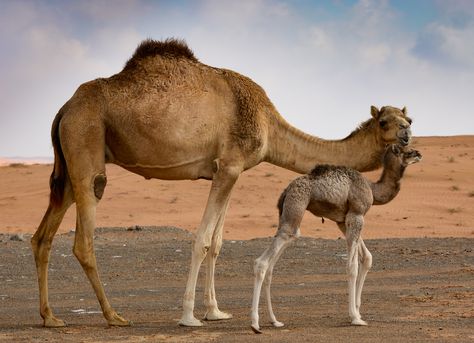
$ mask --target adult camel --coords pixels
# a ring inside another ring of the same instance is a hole
[[[101,78],[82,84],[56,115],[52,125],[52,138],[55,156],[54,168],[50,180],[51,195],[48,208],[32,240],[32,244],[38,275],[40,299],[40,312],[46,327],[60,327],[66,324],[54,316],[48,301],[48,266],[52,240],[67,209],[75,202],[77,211],[77,222],[73,251],[90,281],[109,325],[130,325],[110,305],[98,274],[93,244],[96,207],[103,194],[106,183],[105,163],[113,163],[145,177],[171,180],[192,179],[213,180],[206,207],[194,239],[190,270],[183,302],[183,314],[179,324],[187,326],[199,326],[203,324],[193,315],[195,290],[200,265],[206,259],[207,269],[205,288],[206,320],[230,319],[231,315],[218,309],[214,287],[214,275],[215,263],[222,244],[222,228],[232,188],[242,172],[264,161],[301,173],[308,173],[315,164],[322,163],[347,166],[362,171],[379,168],[386,145],[390,143],[408,144],[411,136],[410,123],[405,108],[401,110],[393,107],[371,108],[372,118],[362,124],[344,140],[331,141],[310,136],[289,125],[279,114],[261,87],[248,78],[230,70],[210,67],[198,61],[191,50],[182,41],[170,39],[162,42],[147,40],[140,44],[121,72],[108,78]]]

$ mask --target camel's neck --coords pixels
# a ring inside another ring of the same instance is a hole
[[[383,144],[377,141],[376,136],[370,127],[358,130],[345,139],[339,140],[326,140],[311,136],[291,126],[287,123],[277,114],[274,119],[269,124],[267,152],[265,157],[265,161],[296,172],[303,173],[307,173],[311,170],[318,164],[326,164],[350,167],[359,171],[365,171],[374,170],[380,167],[383,153],[385,148]]]
[[[406,167],[398,165],[391,168],[385,167],[384,168],[382,175],[379,180],[375,183],[371,183],[371,187],[373,195],[374,200],[373,205],[382,205],[387,203],[394,199],[400,190],[400,181],[403,176]]]

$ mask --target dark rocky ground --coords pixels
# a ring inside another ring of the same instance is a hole
[[[253,262],[269,244],[270,239],[258,239],[247,241],[225,241],[217,266],[216,287],[220,309],[233,313],[234,319],[222,322],[210,322],[201,328],[184,328],[177,325],[190,261],[191,235],[181,229],[158,227],[129,231],[123,228],[97,229],[95,245],[102,280],[111,303],[126,318],[135,322],[131,328],[108,328],[92,289],[79,264],[72,254],[73,233],[57,236],[54,242],[50,267],[50,302],[57,316],[68,323],[68,327],[57,329],[42,328],[38,308],[38,295],[36,275],[28,234],[24,241],[11,240],[11,235],[0,235],[0,341],[49,342],[103,342],[107,341],[130,342],[180,341],[259,342],[289,341],[308,342],[474,342],[474,239],[462,238],[433,239],[429,238],[365,240],[374,257],[374,265],[367,278],[362,301],[361,315],[369,323],[369,327],[351,327],[348,323],[345,267],[346,247],[344,240],[330,240],[302,238],[289,247],[275,268],[273,283],[274,314],[286,325],[279,330],[268,325],[265,301],[261,302],[261,323],[264,334],[256,336],[250,329],[250,310],[253,287]],[[204,315],[202,274],[197,288],[196,316]]]

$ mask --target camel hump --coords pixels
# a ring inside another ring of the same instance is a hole
[[[151,39],[146,39],[139,44],[133,55],[126,64],[125,69],[130,68],[135,66],[140,61],[149,57],[159,56],[171,58],[185,58],[197,63],[199,61],[194,55],[193,51],[189,48],[184,40],[171,38],[163,41],[158,41]]]
[[[318,164],[313,168],[309,174],[310,179],[320,179],[331,180],[335,182],[346,182],[350,180],[350,182],[358,182],[363,179],[362,175],[355,169],[344,166],[338,166],[323,164]]]

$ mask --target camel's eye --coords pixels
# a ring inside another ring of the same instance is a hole
[[[406,117],[406,121],[411,125],[412,123],[412,119],[408,117]]]
[[[386,128],[387,124],[387,121],[385,120],[381,120],[380,119],[379,124],[381,128]]]

